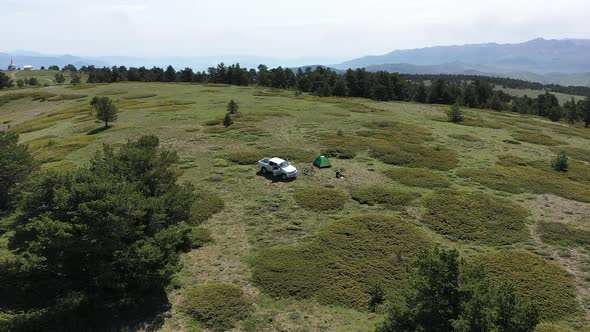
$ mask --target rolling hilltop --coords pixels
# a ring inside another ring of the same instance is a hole
[[[38,198],[60,207],[47,210],[38,224],[61,225],[48,220],[69,221],[72,214],[96,221],[94,237],[111,231],[100,209],[108,209],[108,218],[129,211],[142,223],[141,207],[129,200],[144,196],[128,183],[124,167],[139,158],[141,167],[157,167],[146,180],[150,184],[154,177],[189,184],[196,195],[191,207],[192,217],[175,230],[155,239],[179,239],[185,231],[192,231],[192,246],[179,254],[181,263],[167,286],[158,288],[165,296],[141,304],[155,311],[94,318],[92,327],[117,330],[190,331],[235,329],[246,331],[372,331],[387,318],[386,301],[394,301],[413,288],[406,266],[423,250],[436,244],[456,249],[466,261],[481,264],[495,282],[510,282],[519,296],[537,301],[541,321],[537,331],[590,331],[590,251],[590,129],[533,115],[462,107],[463,122],[449,123],[446,105],[392,101],[382,102],[364,98],[320,97],[313,94],[260,86],[171,82],[122,82],[13,88],[0,91],[0,127],[18,135],[45,172],[48,190]],[[45,307],[40,307],[37,293],[30,312],[17,311],[19,303],[2,303],[0,324],[43,324],[44,316],[82,304],[75,299],[87,289],[63,281],[77,280],[78,275],[56,274],[54,284],[81,291],[56,304],[53,287],[40,288]],[[288,158],[301,172],[295,181],[279,181],[260,175],[257,160],[272,156]],[[9,266],[17,265],[21,256],[11,248],[19,243],[12,230],[24,217],[0,217],[0,259]],[[23,248],[42,251],[49,244],[58,246],[63,252],[87,242],[76,234],[87,229],[61,227],[57,233],[49,227],[46,234],[58,233],[60,241]],[[97,121],[90,101],[106,96],[118,109],[118,119],[107,128]],[[161,163],[144,162],[143,146],[153,154],[157,146],[178,153],[173,173],[161,172]],[[157,241],[140,247],[139,261],[159,262]],[[569,157],[569,172],[555,172],[551,161],[564,150]],[[334,168],[310,170],[312,160],[321,153],[330,156]],[[239,111],[228,124],[225,120],[229,100],[237,101]],[[374,302],[376,282],[386,299]],[[27,195],[29,206],[36,208],[35,196]],[[164,200],[158,210],[164,216],[168,208]],[[334,170],[343,170],[344,179],[336,179]],[[157,135],[142,142],[136,140],[146,134]],[[120,193],[122,187],[135,195],[131,198]],[[86,257],[87,252],[72,252],[72,257]],[[125,253],[134,246],[122,246],[116,251]],[[65,264],[76,272],[77,265],[65,260]],[[103,249],[91,242],[86,250]],[[19,293],[3,284],[2,291]],[[6,271],[17,276],[23,271],[15,269]],[[119,169],[115,179],[106,175]],[[97,185],[86,190],[87,183]],[[82,259],[80,264],[94,265]]]

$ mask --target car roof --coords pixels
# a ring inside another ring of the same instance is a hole
[[[275,158],[271,158],[269,161],[269,162],[273,162],[279,164],[284,163],[282,162],[286,161],[280,158],[274,157]]]

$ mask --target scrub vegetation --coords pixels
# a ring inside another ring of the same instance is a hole
[[[103,329],[182,331],[204,330],[285,331],[371,331],[396,326],[405,318],[418,318],[421,291],[440,284],[425,282],[424,274],[458,280],[460,310],[446,316],[468,325],[478,304],[486,307],[490,324],[501,324],[494,317],[502,316],[499,303],[513,303],[517,309],[509,323],[523,322],[522,315],[539,309],[539,331],[588,331],[590,294],[587,210],[590,202],[589,130],[581,123],[552,122],[537,113],[504,107],[502,112],[486,109],[486,104],[461,105],[462,122],[447,122],[448,104],[402,102],[389,95],[368,99],[358,90],[346,98],[261,86],[250,87],[208,82],[134,82],[104,83],[96,71],[90,83],[41,86],[0,90],[0,131],[7,133],[0,139],[14,154],[0,150],[0,179],[4,181],[0,219],[0,330],[38,329],[69,318],[72,309],[89,315],[86,324],[102,323]],[[296,180],[280,181],[259,175],[257,161],[267,156],[287,159],[300,171]],[[117,110],[117,122],[99,123],[90,100],[107,96]],[[562,150],[568,156],[567,171],[556,171],[551,163]],[[314,168],[311,163],[320,154],[331,158],[332,168]],[[222,124],[231,99],[239,106],[227,128]],[[89,254],[105,268],[125,272],[110,273],[83,259]],[[462,267],[456,274],[439,274],[437,268]],[[42,259],[64,270],[43,270]],[[84,330],[83,321],[68,321],[74,330]],[[443,300],[433,312],[449,312]],[[122,274],[127,283],[110,278]],[[94,282],[80,279],[91,274]]]

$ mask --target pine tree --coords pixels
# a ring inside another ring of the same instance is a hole
[[[233,120],[230,114],[231,113],[227,113],[223,121],[223,125],[226,127],[228,127],[232,125],[233,124]]]
[[[105,122],[105,129],[108,128],[108,123],[116,121],[118,117],[118,110],[110,98],[106,97],[95,97],[91,100],[90,105],[94,107],[96,111],[96,118],[100,121]]]
[[[334,96],[343,97],[347,96],[348,94],[348,89],[346,81],[341,77],[339,75],[335,82],[334,86],[333,91]]]
[[[451,105],[448,111],[447,112],[448,119],[450,122],[457,123],[462,122],[464,118],[463,117],[461,109],[458,102],[454,103],[456,104]]]
[[[65,78],[63,74],[61,73],[56,73],[55,76],[56,83],[59,85],[65,82]]]
[[[581,105],[580,111],[582,119],[585,123],[586,128],[590,127],[590,97],[587,97],[584,101],[580,103]]]
[[[563,114],[562,108],[559,106],[554,106],[549,110],[548,117],[549,119],[554,122],[557,122],[562,118]]]
[[[567,154],[563,151],[561,151],[552,162],[552,165],[553,169],[559,172],[567,172],[569,167]]]
[[[80,84],[81,83],[81,79],[80,75],[76,73],[72,73],[71,76],[72,77],[70,83],[74,85]]]
[[[426,102],[428,97],[427,90],[427,89],[423,82],[420,82],[414,95],[413,98],[414,101],[420,103],[424,103]]]
[[[239,113],[239,106],[232,98],[227,105],[227,110],[228,114],[234,115]]]
[[[566,119],[569,124],[575,124],[575,123],[578,119],[578,108],[576,103],[573,97],[572,96],[571,101],[567,102],[564,104],[565,114]]]
[[[164,80],[167,82],[175,82],[177,79],[177,75],[175,70],[172,66],[168,66],[164,74]]]

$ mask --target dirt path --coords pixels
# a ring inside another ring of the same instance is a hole
[[[188,253],[184,260],[184,266],[180,274],[180,279],[184,289],[189,288],[194,285],[210,282],[217,282],[237,284],[243,288],[248,297],[254,300],[258,295],[258,290],[249,283],[250,275],[250,268],[245,259],[249,254],[251,246],[248,240],[246,225],[240,220],[243,220],[242,211],[238,211],[240,207],[232,208],[231,200],[226,199],[226,206],[224,210],[201,225],[210,230],[213,242],[201,248]],[[161,331],[191,331],[190,324],[182,314],[176,314],[173,321],[166,321]],[[173,294],[171,300],[173,307],[173,311],[177,311],[182,299],[181,294]]]

